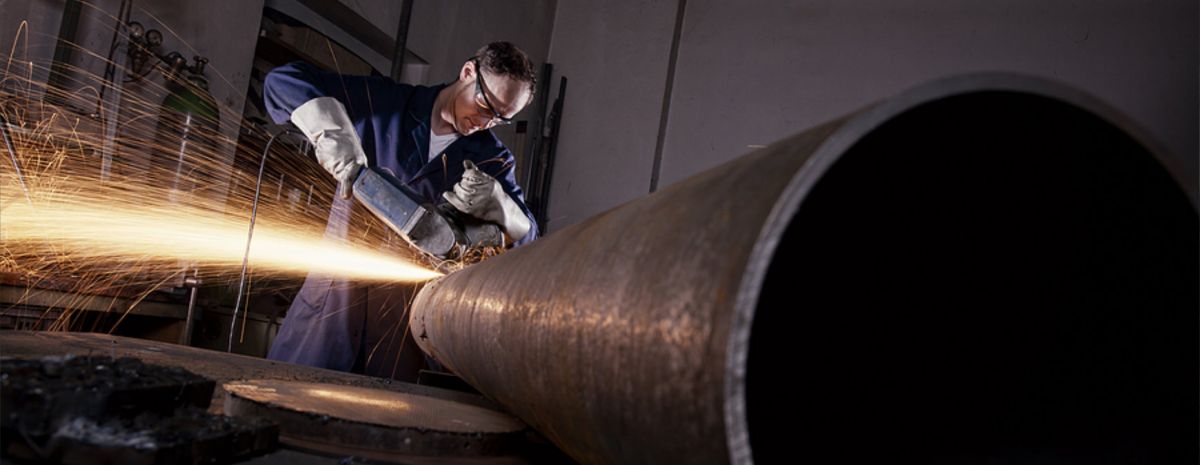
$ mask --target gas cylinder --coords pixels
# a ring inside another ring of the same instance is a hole
[[[213,170],[203,168],[216,157],[219,126],[219,109],[209,90],[208,82],[204,75],[204,68],[208,60],[202,57],[194,57],[194,65],[186,67],[186,60],[178,54],[172,54],[172,71],[167,74],[167,93],[160,107],[154,145],[157,153],[155,158],[156,174],[167,176],[170,184],[172,201],[176,202],[192,196],[198,187],[211,184],[202,181],[207,176],[211,176]]]

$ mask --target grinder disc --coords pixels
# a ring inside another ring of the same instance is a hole
[[[280,380],[250,380],[225,383],[225,410],[228,415],[268,418],[280,424],[280,441],[294,447],[337,455],[353,455],[384,460],[395,460],[410,456],[464,457],[505,455],[513,452],[522,438],[526,425],[505,413],[462,403],[418,395],[359,387]]]

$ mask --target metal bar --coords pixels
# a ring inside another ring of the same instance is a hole
[[[1105,105],[1058,85],[1025,77],[986,74],[934,82],[760,149],[501,255],[428,283],[414,299],[410,327],[422,349],[584,464],[790,462],[826,454],[846,463],[928,460],[955,444],[953,457],[981,461],[1010,444],[1045,444],[1052,451],[1064,450],[1080,430],[1112,438],[1135,453],[1157,454],[1193,437],[1199,268],[1196,209],[1127,120]],[[1188,425],[1181,436],[1169,425]]]
[[[564,116],[565,94],[567,87],[568,80],[564,75],[560,80],[559,91],[550,115],[550,133],[548,146],[543,156],[540,160],[539,179],[537,187],[538,191],[536,198],[537,208],[535,213],[538,217],[540,231],[543,235],[549,233],[549,217],[548,213],[554,168],[562,120]]]
[[[411,17],[411,13],[413,0],[402,0],[401,11],[401,15],[397,27],[397,31],[395,35],[395,45],[392,57],[392,63],[391,78],[395,81],[399,82],[403,71],[404,62],[404,58],[407,51],[406,46]]]
[[[96,113],[103,115],[103,109],[99,107],[104,103],[106,91],[115,83],[124,80],[116,78],[116,71],[123,67],[114,61],[114,57],[121,55],[117,53],[122,43],[122,33],[126,31],[132,6],[132,0],[123,0],[119,6],[109,50],[106,59],[104,77],[106,80],[106,85],[101,88],[97,100],[97,109]]]
[[[186,318],[184,328],[179,340],[179,344],[187,346],[191,344],[191,336],[193,332],[194,322],[196,317],[195,313],[198,294],[198,290],[201,284],[198,274],[198,268],[193,268],[192,276],[184,277],[184,285],[190,287],[190,291],[189,300],[186,313]]]
[[[649,192],[653,194],[658,188],[659,178],[661,169],[663,152],[669,120],[680,40],[686,11],[686,0],[677,0],[678,2],[671,47],[668,60],[667,74],[664,89],[663,100],[660,112],[660,118],[650,182]]]
[[[534,204],[537,193],[532,190],[535,182],[538,162],[542,157],[542,144],[546,129],[545,125],[553,67],[552,63],[544,63],[538,76],[537,92],[535,96],[534,109],[529,133],[532,134],[525,159],[528,165],[524,168],[521,185],[526,189],[529,202]],[[539,229],[544,225],[539,225]]]
[[[27,202],[32,206],[32,199],[24,178],[14,144],[11,137],[7,120],[1,112],[0,114],[0,134],[2,134],[4,144],[10,156],[10,159],[15,171],[17,178]]]
[[[64,6],[55,48],[54,56],[47,84],[48,91],[47,100],[56,104],[64,102],[64,96],[68,94],[66,87],[68,71],[76,47],[78,47],[76,38],[81,14],[82,4],[81,0],[67,0]]]
[[[105,80],[98,95],[96,114],[101,117],[105,125],[105,135],[103,140],[100,176],[100,181],[107,181],[111,173],[113,156],[116,149],[120,107],[122,97],[125,68],[126,53],[117,53],[118,49],[128,44],[123,34],[126,30],[132,6],[132,0],[123,0],[120,5],[111,43],[104,76]]]
[[[553,68],[552,63],[544,63],[539,76],[538,89],[535,98],[535,109],[533,113],[530,134],[532,134],[524,162],[525,166],[521,172],[522,178],[520,183],[526,192],[526,202],[533,213],[537,222],[538,229],[543,236],[546,232],[546,216],[541,205],[542,190],[540,186],[543,179],[544,160],[546,156],[545,143],[547,132],[551,129],[547,125],[547,109],[550,97],[550,87]]]

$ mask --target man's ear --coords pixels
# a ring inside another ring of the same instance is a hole
[[[466,82],[474,77],[475,70],[474,66],[474,62],[471,60],[467,60],[463,65],[460,71],[459,80]]]

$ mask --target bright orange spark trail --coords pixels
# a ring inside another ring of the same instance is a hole
[[[114,207],[81,198],[79,203],[69,200],[35,203],[11,202],[0,211],[0,237],[9,247],[25,244],[55,247],[75,257],[89,259],[180,260],[219,266],[241,266],[247,234],[247,222],[178,206]],[[327,241],[267,224],[260,219],[256,226],[249,256],[250,263],[256,270],[292,274],[316,271],[362,280],[417,282],[428,280],[442,275],[407,261],[371,250]]]

